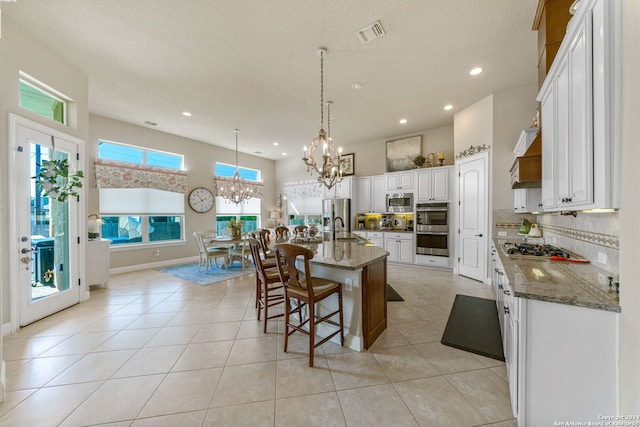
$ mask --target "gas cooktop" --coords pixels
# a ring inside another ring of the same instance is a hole
[[[570,254],[566,251],[551,245],[541,244],[543,245],[526,243],[515,243],[507,242],[502,245],[502,249],[505,254],[509,256],[519,256],[540,257],[547,258],[553,256],[558,256],[566,258],[571,258]]]

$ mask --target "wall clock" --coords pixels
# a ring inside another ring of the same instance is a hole
[[[214,203],[214,197],[212,192],[206,188],[202,187],[197,187],[190,192],[188,198],[189,205],[194,212],[203,213],[210,211],[213,207]]]

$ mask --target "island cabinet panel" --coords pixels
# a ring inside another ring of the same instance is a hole
[[[367,350],[387,327],[387,276],[386,259],[382,259],[363,268],[362,277],[362,297],[363,319],[363,330],[364,348]]]

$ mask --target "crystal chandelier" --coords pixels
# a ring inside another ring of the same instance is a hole
[[[226,200],[238,204],[242,203],[253,197],[253,188],[251,184],[240,177],[238,162],[238,135],[239,129],[234,129],[236,149],[235,160],[236,170],[232,178],[227,180],[224,184],[218,187],[218,195],[224,198]]]
[[[330,136],[324,130],[324,83],[323,79],[324,57],[326,50],[322,48],[317,50],[320,57],[320,96],[321,118],[321,125],[317,137],[313,139],[311,145],[308,149],[304,145],[304,156],[302,159],[311,175],[315,172],[318,176],[316,180],[330,190],[337,183],[342,182],[342,177],[341,158],[342,148],[336,148]],[[316,152],[322,147],[322,155],[316,160]],[[328,117],[329,130],[330,128],[330,117]],[[328,116],[330,116],[330,104],[329,109]]]

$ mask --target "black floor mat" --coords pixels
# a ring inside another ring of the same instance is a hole
[[[388,283],[387,286],[387,301],[404,301],[404,300]]]
[[[495,359],[504,361],[501,333],[495,301],[493,300],[458,294],[455,299],[441,342],[442,344]]]

